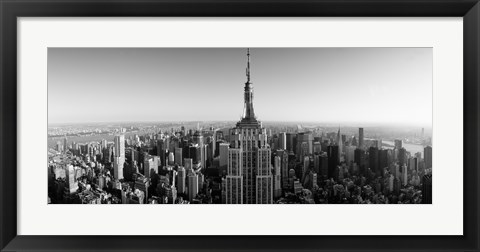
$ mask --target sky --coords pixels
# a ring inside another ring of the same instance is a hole
[[[239,121],[243,108],[243,90],[246,79],[246,48],[48,48],[48,124],[65,123],[177,121]],[[254,89],[254,107],[257,118],[262,121],[286,121],[339,123],[396,124],[431,127],[432,115],[432,48],[251,48],[251,79]]]

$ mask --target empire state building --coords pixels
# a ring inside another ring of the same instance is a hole
[[[235,127],[230,130],[230,147],[228,151],[228,157],[226,183],[226,204],[273,204],[273,178],[271,170],[271,150],[267,143],[267,134],[261,123],[255,116],[253,102],[253,85],[250,79],[250,50],[247,48],[247,62],[246,75],[247,79],[244,89],[244,107],[242,117]]]

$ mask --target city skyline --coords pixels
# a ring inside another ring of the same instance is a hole
[[[49,125],[84,123],[180,121],[236,121],[240,117],[242,97],[238,94],[245,80],[245,48],[49,48],[48,88]],[[432,116],[431,48],[252,48],[252,80],[255,91],[256,109],[259,119],[265,122],[304,122],[373,125],[405,125],[432,128]],[[76,102],[70,101],[69,92],[73,92],[82,99]],[[366,111],[361,114],[354,111]],[[394,83],[389,85],[381,83]]]
[[[243,91],[243,109],[239,121],[225,130],[225,125],[210,125],[206,128],[200,128],[198,122],[196,129],[188,128],[181,124],[172,124],[170,128],[143,127],[139,125],[101,128],[77,127],[57,128],[48,133],[48,137],[62,136],[62,141],[57,141],[55,147],[48,150],[48,204],[55,204],[432,204],[432,139],[421,127],[421,132],[406,132],[399,137],[398,133],[377,131],[373,132],[373,138],[367,138],[363,127],[358,127],[358,134],[351,132],[314,127],[305,129],[300,125],[294,127],[283,124],[264,126],[255,113],[254,86],[251,79],[250,48],[246,52],[245,81]],[[114,133],[114,143],[109,143],[105,137]],[[67,135],[78,138],[69,143]],[[194,102],[201,102],[203,97],[195,97]],[[90,136],[92,141],[84,143]]]

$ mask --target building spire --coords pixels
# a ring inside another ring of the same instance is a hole
[[[250,82],[250,51],[248,47],[247,50],[247,68],[246,70],[247,82]]]
[[[244,92],[244,108],[242,117],[242,121],[245,122],[245,121],[250,122],[256,122],[253,105],[253,85],[250,81],[250,51],[248,47],[247,49],[247,66],[246,70],[247,82],[245,83]]]

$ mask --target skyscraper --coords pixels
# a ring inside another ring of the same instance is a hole
[[[337,139],[336,139],[338,147],[339,153],[339,159],[340,159],[343,153],[343,144],[342,137],[340,132],[340,128],[339,127],[337,135]]]
[[[242,156],[243,153],[241,149],[227,149],[228,155],[227,173],[226,180],[226,204],[243,204],[243,178],[242,171],[243,167],[242,162],[243,161]]]
[[[431,168],[432,168],[432,147],[430,146],[426,146],[424,149],[424,153],[425,167],[426,169]]]
[[[229,146],[231,146],[227,143],[220,143],[219,146],[219,162],[220,170],[224,170],[227,165],[228,161],[228,154]]]
[[[116,135],[114,139],[115,151],[115,157],[119,157],[123,159],[124,162],[125,160],[125,136],[122,134],[118,134],[120,135]]]
[[[183,153],[183,149],[178,147],[177,147],[175,149],[175,158],[174,156],[175,164],[176,164],[180,166],[184,165],[183,164],[183,159],[182,155]]]
[[[206,168],[205,165],[206,160],[205,157],[204,141],[203,136],[200,132],[200,131],[196,130],[193,136],[193,142],[197,144],[199,144],[198,145],[200,149],[199,162],[203,168]]]
[[[75,193],[78,189],[78,183],[76,182],[75,175],[75,170],[73,165],[67,165],[66,170],[66,180],[68,189],[67,189],[70,194]]]
[[[379,167],[378,167],[380,171],[382,176],[383,176],[384,167],[385,168],[387,168],[389,164],[388,161],[388,154],[387,150],[381,149],[379,149],[378,152],[378,163]]]
[[[295,140],[293,140],[297,137],[295,137],[295,133],[293,133],[289,132],[291,133],[286,133],[286,148],[290,153],[290,151],[294,152],[295,150]]]
[[[178,169],[177,174],[177,192],[183,194],[187,191],[185,189],[186,187],[186,171],[184,167],[180,166]]]
[[[399,149],[402,148],[402,140],[398,139],[395,139],[394,141],[394,145],[395,149]]]
[[[328,178],[329,178],[333,177],[335,169],[336,169],[339,163],[339,157],[338,146],[333,146],[331,145],[327,147],[328,165]]]
[[[257,154],[257,158],[256,181],[256,204],[273,204],[273,177],[271,171],[271,153],[270,149],[266,148],[259,148]]]
[[[114,178],[118,180],[123,179],[123,168],[125,160],[125,138],[123,134],[119,134],[121,135],[116,135],[114,139],[114,146],[115,150],[114,157]]]
[[[243,195],[243,203],[247,204],[262,203],[273,203],[273,178],[270,167],[271,151],[267,143],[267,136],[265,128],[263,128],[261,122],[257,120],[254,113],[253,98],[253,85],[250,81],[250,52],[247,48],[247,63],[246,74],[247,80],[244,89],[244,106],[242,118],[230,132],[230,148],[235,149],[239,152],[242,159]],[[229,154],[229,159],[235,158]],[[228,190],[232,190],[227,187],[227,195],[229,194]],[[227,162],[231,163],[231,159]]]
[[[366,169],[365,164],[365,152],[363,149],[359,148],[356,148],[354,152],[354,161],[357,165],[359,168],[359,173],[363,175]]]
[[[373,173],[374,171],[378,177],[379,175],[380,177],[381,173],[379,166],[379,152],[378,148],[374,147],[370,147],[369,150],[369,167]]]
[[[281,172],[282,188],[288,188],[288,152],[285,150],[277,150],[276,156],[280,157],[281,161]]]
[[[168,145],[167,143],[168,139],[160,138],[164,135],[163,134],[159,134],[157,140],[157,156],[161,157],[160,158],[160,165],[162,166],[166,165],[166,152],[168,148],[167,145]]]
[[[280,133],[279,134],[279,142],[278,140],[279,144],[278,149],[285,149],[283,150],[287,149],[287,139],[286,132],[282,132]]]
[[[364,149],[364,130],[363,128],[359,128],[359,142],[358,146],[360,149]]]
[[[281,196],[282,189],[281,178],[281,157],[279,156],[275,156],[274,159],[274,173],[275,171],[274,178],[274,197],[277,198]]]
[[[400,166],[402,167],[407,164],[407,156],[406,149],[402,147],[398,151],[398,161]]]
[[[296,150],[297,158],[302,160],[304,155],[311,155],[313,152],[313,136],[311,132],[301,132],[297,134],[296,139],[297,139],[296,144]]]
[[[188,177],[188,197],[189,201],[192,201],[197,196],[198,192],[198,177],[195,173],[191,173]]]
[[[65,154],[68,150],[68,147],[67,138],[65,135],[64,139],[63,150]]]
[[[426,174],[428,175],[424,175],[422,181],[422,203],[425,204],[432,204],[432,175],[430,174]]]

